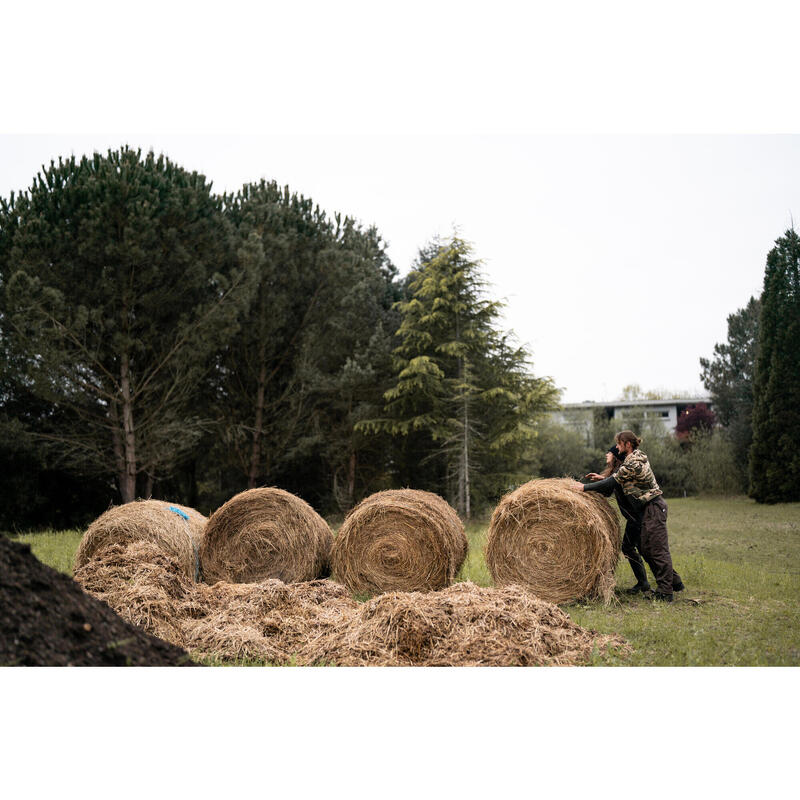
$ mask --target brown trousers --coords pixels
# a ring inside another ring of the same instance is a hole
[[[644,511],[641,532],[641,553],[648,564],[656,579],[658,592],[672,595],[674,585],[680,585],[681,579],[673,569],[667,534],[667,506],[663,498],[659,496],[647,504]]]

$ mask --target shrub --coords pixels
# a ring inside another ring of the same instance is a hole
[[[692,480],[685,454],[680,443],[674,435],[664,430],[659,421],[651,426],[645,424],[641,433],[642,441],[641,450],[647,454],[659,485],[666,496],[684,496],[693,492]]]
[[[718,429],[712,431],[700,429],[693,432],[685,455],[694,491],[698,493],[713,494],[737,494],[746,491],[747,485],[740,466],[736,461],[734,444],[726,431]]]
[[[584,435],[571,428],[559,424],[549,419],[542,419],[537,426],[537,437],[532,447],[530,457],[534,467],[533,472],[540,477],[548,478],[568,476],[579,477],[590,471],[599,471],[604,465],[603,451],[587,446]]]

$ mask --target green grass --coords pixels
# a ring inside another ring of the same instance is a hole
[[[734,666],[800,665],[800,504],[761,506],[743,497],[669,499],[669,535],[674,564],[688,588],[670,605],[620,593],[609,607],[593,601],[562,606],[576,623],[601,632],[622,634],[634,649],[629,656],[601,655],[593,660],[597,665]],[[46,563],[68,574],[82,532],[70,529],[12,536],[31,544],[34,554]],[[470,550],[458,578],[484,586],[493,585],[483,556],[488,520],[479,520],[466,525]],[[634,582],[629,566],[623,558],[616,573],[619,586],[624,589]]]
[[[29,544],[33,553],[39,560],[57,570],[72,576],[72,569],[75,555],[84,531],[79,529],[57,531],[49,529],[40,532],[19,534],[6,534],[12,539]]]

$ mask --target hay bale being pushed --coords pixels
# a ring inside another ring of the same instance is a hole
[[[572,482],[567,479],[544,479],[530,481],[502,498],[491,519],[487,538],[486,555],[487,564],[497,586],[518,584],[526,587],[541,599],[554,603],[561,603],[584,598],[596,598],[608,602],[612,597],[615,583],[614,574],[620,551],[620,529],[616,512],[605,498],[595,493],[575,492],[566,487]]]
[[[256,488],[239,493],[214,512],[209,519],[200,550],[203,578],[208,584],[223,581],[234,583],[252,583],[270,579],[278,579],[286,583],[314,580],[325,575],[329,568],[332,533],[327,523],[309,504],[289,492],[276,488]]]
[[[351,592],[373,594],[393,591],[428,591],[441,589],[451,584],[466,556],[468,546],[463,526],[455,510],[438,495],[419,490],[404,489],[378,492],[363,500],[346,518],[335,540],[332,552],[332,570],[334,578],[345,584]]]
[[[74,571],[86,564],[98,550],[114,544],[126,545],[138,542],[149,542],[157,546],[177,561],[187,577],[193,580],[198,580],[199,562],[198,552],[203,536],[207,518],[193,508],[158,500],[140,500],[113,507],[96,519],[88,528],[81,541],[75,556]]]

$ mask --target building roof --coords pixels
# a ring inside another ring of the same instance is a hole
[[[700,403],[711,404],[711,397],[680,397],[678,398],[648,399],[640,400],[621,400],[573,403],[562,404],[561,409],[582,409],[605,408],[615,408],[649,406],[682,405],[691,405]]]

